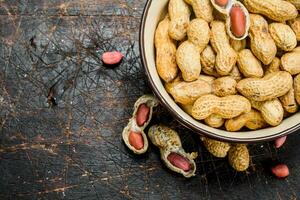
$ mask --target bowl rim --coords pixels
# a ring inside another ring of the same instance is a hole
[[[283,137],[300,129],[300,122],[297,124],[276,134],[272,135],[254,138],[239,138],[227,137],[219,135],[196,126],[190,121],[186,120],[175,111],[167,102],[156,86],[154,82],[151,77],[147,62],[144,43],[145,39],[144,34],[145,25],[149,10],[153,1],[154,0],[148,0],[145,5],[142,15],[139,30],[139,45],[140,55],[141,62],[144,67],[147,76],[148,82],[149,82],[153,92],[157,96],[161,103],[169,112],[174,118],[187,128],[195,132],[199,135],[203,135],[215,139],[230,142],[251,143],[255,143],[260,142],[271,141],[277,138]]]

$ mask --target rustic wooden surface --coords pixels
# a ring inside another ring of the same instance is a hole
[[[258,144],[249,146],[252,157],[251,168],[245,173],[237,173],[228,166],[226,159],[215,159],[203,149],[197,135],[190,132],[182,127],[161,108],[157,110],[153,122],[162,122],[177,128],[187,151],[198,151],[200,156],[197,160],[197,176],[189,180],[170,172],[161,163],[158,150],[152,145],[146,155],[137,157],[127,150],[121,139],[121,132],[130,116],[134,102],[140,95],[150,92],[139,57],[138,40],[138,31],[145,0],[0,0],[0,199],[218,199],[297,199],[300,194],[300,160],[299,135],[295,134],[289,137],[287,144],[281,150],[275,150],[271,143]],[[98,57],[106,50],[120,50],[126,55],[121,65],[115,68],[106,68]],[[268,167],[275,162],[285,162],[290,166],[291,176],[284,180],[278,180],[272,177]]]

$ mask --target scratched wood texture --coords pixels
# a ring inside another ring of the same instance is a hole
[[[163,166],[157,149],[151,145],[147,154],[137,157],[127,150],[121,139],[121,132],[130,117],[135,100],[141,95],[150,91],[139,56],[138,41],[138,31],[145,0],[0,0],[0,199],[213,199],[297,199],[300,195],[300,160],[299,135],[295,134],[289,137],[287,144],[280,150],[274,149],[271,143],[258,144],[249,146],[252,157],[251,167],[244,173],[238,173],[231,169],[226,160],[213,158],[202,146],[197,135],[184,128],[169,116],[163,108],[159,107],[154,116],[153,123],[162,122],[175,128],[179,131],[185,148],[189,151],[198,151],[200,156],[197,160],[197,177],[187,180],[171,172]],[[104,67],[99,57],[103,52],[116,49],[124,53],[125,57],[120,66],[113,68]],[[269,173],[269,166],[277,162],[283,162],[289,164],[291,176],[284,180],[277,180]]]

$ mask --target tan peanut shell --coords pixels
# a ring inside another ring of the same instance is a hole
[[[132,116],[132,117],[127,125],[123,130],[122,135],[123,140],[127,147],[131,150],[136,154],[142,154],[146,152],[148,148],[148,140],[143,130],[146,128],[146,127],[150,122],[152,118],[153,110],[154,107],[158,106],[159,102],[157,98],[152,95],[149,94],[141,96],[135,103],[134,106],[134,110]],[[138,132],[142,134],[144,145],[142,149],[136,149],[132,146],[131,145],[129,141],[129,134],[131,131]],[[146,104],[149,109],[150,109],[147,121],[141,126],[138,125],[136,121],[136,116],[139,108],[141,104]]]
[[[137,118],[136,117],[137,111],[138,113],[138,107],[139,109],[140,105],[145,104],[150,108],[149,117],[148,115],[148,120],[144,123],[142,127],[139,128],[144,129],[150,122],[152,118],[153,110],[153,108],[158,106],[159,105],[159,101],[158,100],[155,96],[150,94],[147,94],[142,96],[135,102],[134,106],[133,119]]]
[[[278,99],[280,100],[283,107],[286,112],[290,113],[294,113],[298,111],[298,105],[295,98],[295,92],[293,87],[288,93]]]
[[[296,17],[298,18],[289,21],[288,23],[294,32],[296,36],[297,41],[300,41],[300,17]]]
[[[207,83],[207,82],[200,79],[197,80],[192,82],[179,81],[179,82],[172,83],[168,83],[165,85],[167,92],[171,94],[175,101],[181,104],[185,105],[194,103],[200,96],[211,93],[212,91],[211,85]]]
[[[256,14],[250,14],[250,23],[249,36],[251,41],[250,42],[250,46],[253,53],[262,63],[266,65],[270,64],[275,57],[276,56],[277,48],[275,43],[268,31],[268,24],[266,20],[261,16]]]
[[[192,81],[197,80],[199,76],[201,71],[200,54],[198,49],[193,43],[189,41],[184,41],[178,48],[176,54],[176,59],[178,66],[182,73],[182,76],[185,81]]]
[[[161,158],[169,169],[178,173],[182,174],[184,177],[189,178],[193,176],[195,176],[196,166],[194,160],[197,156],[197,155],[196,151],[190,154],[185,152],[182,146],[180,138],[175,130],[172,129],[162,125],[153,125],[155,126],[151,126],[148,132],[149,139],[150,139],[152,143],[160,149]],[[170,153],[175,153],[187,159],[190,164],[191,168],[189,171],[185,171],[173,165],[167,158]]]
[[[239,70],[237,66],[235,65],[232,70],[228,75],[229,76],[236,80],[238,82],[243,78],[242,75]]]
[[[300,52],[300,46],[297,46],[294,50],[293,48],[293,52]]]
[[[300,104],[300,74],[298,75],[294,78],[294,87],[295,97],[298,104],[299,106]]]
[[[239,71],[247,78],[259,78],[263,77],[264,73],[261,63],[252,53],[249,49],[243,49],[245,50],[241,50],[238,54],[237,65],[238,63]]]
[[[275,57],[272,62],[268,65],[264,67],[265,71],[265,75],[275,72],[281,71],[280,70],[281,64],[281,60],[279,58]]]
[[[224,77],[222,77],[215,80],[212,85],[212,90],[213,94],[218,95],[216,96],[222,97],[230,95],[233,95],[237,93],[236,88],[237,82],[232,77],[228,76]]]
[[[165,82],[169,82],[173,80],[177,75],[178,71],[178,69],[176,61],[176,45],[174,41],[170,38],[168,33],[170,22],[169,17],[166,17],[165,19],[160,22],[156,30],[155,35],[156,58],[156,65],[157,71],[159,75]]]
[[[219,158],[223,158],[226,157],[228,152],[231,147],[232,146],[228,143],[215,140],[203,137],[201,137],[201,139],[206,149],[214,156]]]
[[[216,56],[216,62],[215,66],[218,73],[219,74],[223,76],[228,75],[232,69],[236,62],[237,58],[237,54],[234,49],[230,46],[229,39],[226,33],[225,26],[224,22],[218,21],[215,21],[211,22],[211,39],[210,41],[213,48],[217,55]]]
[[[206,82],[210,85],[212,85],[212,84],[216,78],[212,76],[200,74],[199,78],[197,78]]]
[[[237,37],[233,34],[232,30],[231,26],[232,28],[231,16],[227,17],[226,22],[226,26],[227,34],[228,34],[230,38],[237,40],[242,40],[246,38],[248,36],[250,24],[250,19],[248,10],[245,7],[241,2],[237,1],[233,1],[232,7],[231,8],[235,7],[239,7],[243,12],[245,16],[245,32],[243,36],[239,37]],[[230,9],[229,11],[229,16],[230,14]]]
[[[281,59],[282,69],[288,72],[293,75],[299,74],[300,72],[300,51],[294,51],[287,53],[283,55]]]
[[[169,3],[168,8],[168,12],[171,20],[169,28],[169,33],[170,37],[174,39],[179,41],[184,39],[186,36],[187,29],[190,21],[190,17],[191,13],[188,6],[184,1],[185,0],[170,0]]]
[[[189,115],[191,116],[192,114],[192,110],[193,104],[185,104],[187,105],[180,104],[180,106],[183,110],[184,111]]]
[[[243,2],[249,12],[254,13],[261,14],[275,21],[282,22],[292,19],[296,18],[298,14],[297,10],[294,5],[286,1],[280,0],[244,0]]]
[[[296,9],[300,10],[300,0],[286,0],[289,2],[293,4],[296,8]]]
[[[192,112],[192,116],[196,119],[198,120],[202,120],[208,117],[212,114],[217,114],[224,119],[228,119],[233,118],[241,114],[245,113],[250,112],[251,108],[251,104],[250,104],[249,100],[242,96],[236,95],[232,95],[224,97],[219,97],[209,94],[211,95],[204,95],[197,99],[193,106]]]
[[[277,99],[270,100],[263,102],[259,102],[251,101],[251,103],[252,107],[260,111],[265,121],[272,126],[276,126],[280,124],[282,122],[284,113],[284,110],[280,101],[276,98]]]
[[[209,22],[213,21],[213,8],[210,2],[210,0],[185,0],[186,2],[187,3],[191,5],[196,16],[198,18],[204,19],[205,21]]]
[[[229,163],[236,171],[243,171],[247,170],[249,166],[250,160],[249,152],[247,146],[242,144],[238,144],[231,147],[228,153],[228,157]]]
[[[206,47],[209,42],[210,36],[210,29],[208,24],[205,20],[198,18],[196,18],[191,21],[188,27],[187,32],[188,40],[192,42],[193,44],[199,48],[199,53],[201,53],[205,47]]]
[[[261,114],[261,113],[253,109],[248,113],[246,113],[232,119],[227,120],[225,124],[225,127],[227,131],[229,131],[233,132],[241,130],[244,127],[246,127],[250,129],[251,130],[255,130],[263,128],[267,126],[267,124]]]
[[[205,74],[210,75],[216,77],[218,77],[219,76],[217,72],[216,73],[215,65],[216,57],[215,53],[210,45],[207,45],[205,49],[202,52],[200,56],[200,58],[202,70]]]
[[[211,127],[215,128],[219,128],[222,127],[225,121],[222,117],[217,114],[213,114],[211,115],[204,120],[205,124],[206,124]]]
[[[295,34],[292,29],[288,25],[281,23],[271,23],[269,26],[269,30],[270,34],[274,41],[276,45],[276,46],[285,51],[292,51],[297,45],[297,39]]]
[[[240,81],[237,85],[237,89],[242,95],[251,100],[258,101],[264,101],[273,99],[284,95],[292,88],[293,80],[292,76],[287,72],[281,71],[277,72],[271,73],[261,78],[247,78]]]
[[[230,38],[230,44],[233,49],[237,52],[238,52],[246,48],[246,39],[241,40],[237,40]]]
[[[228,0],[227,5],[225,6],[221,6],[217,4],[215,0],[210,0],[211,2],[211,3],[216,10],[220,13],[225,16],[227,16],[229,11],[232,6],[234,2],[233,0]]]
[[[129,122],[125,128],[123,129],[122,136],[123,140],[126,145],[133,153],[138,154],[142,154],[146,152],[149,146],[147,137],[143,130],[137,126],[134,119],[132,117]],[[143,148],[141,149],[137,149],[130,144],[129,139],[129,135],[131,131],[139,132],[142,136],[143,140]]]

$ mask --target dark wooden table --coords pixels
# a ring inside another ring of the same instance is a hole
[[[290,136],[286,145],[281,150],[275,150],[271,143],[258,144],[249,146],[252,157],[251,167],[244,173],[237,173],[229,167],[226,159],[215,159],[202,147],[198,136],[179,125],[163,108],[159,108],[154,116],[153,123],[162,122],[176,128],[180,133],[184,145],[187,151],[198,151],[200,156],[197,160],[197,176],[189,180],[171,172],[163,166],[157,149],[151,145],[147,155],[137,157],[127,150],[121,139],[121,132],[130,117],[135,100],[141,95],[150,92],[139,56],[138,37],[140,19],[146,0],[0,0],[0,199],[213,199],[296,199],[300,194],[300,147],[300,137],[296,133]],[[105,51],[118,49],[126,55],[121,65],[115,68],[106,68],[98,57]],[[284,180],[277,180],[269,173],[269,166],[275,162],[284,162],[290,166],[291,176]]]

